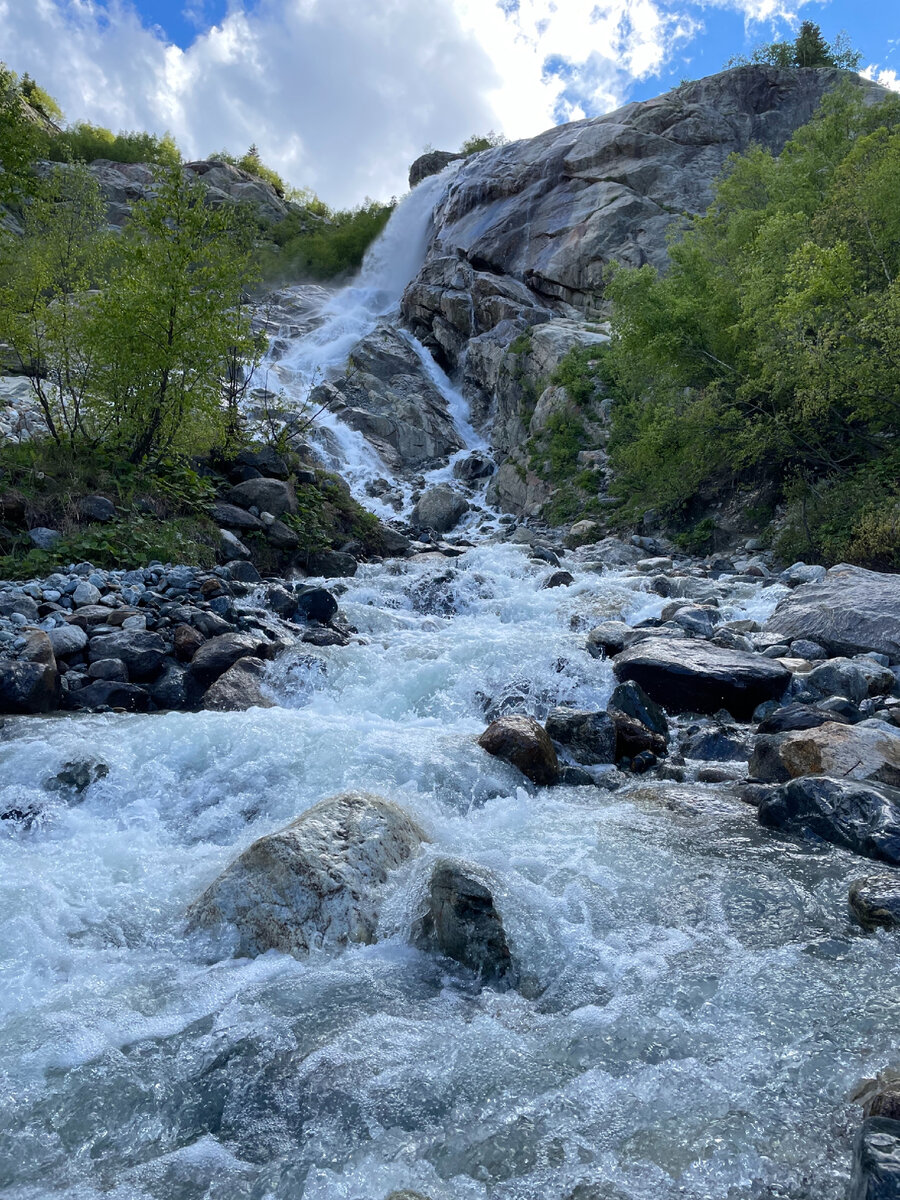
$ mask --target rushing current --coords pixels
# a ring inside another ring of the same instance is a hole
[[[519,546],[486,541],[453,560],[429,556],[362,566],[340,601],[361,636],[346,647],[289,650],[275,663],[269,686],[278,707],[247,712],[8,719],[0,728],[0,809],[43,804],[41,821],[0,829],[0,1195],[21,1200],[378,1200],[402,1188],[440,1200],[843,1200],[848,1181],[853,1084],[891,1059],[900,1013],[895,951],[888,936],[862,934],[847,917],[847,882],[866,870],[852,855],[776,838],[724,786],[693,783],[538,789],[475,745],[489,713],[511,698],[540,718],[558,701],[603,708],[613,684],[609,665],[585,654],[584,631],[603,618],[657,616],[663,603],[636,575],[574,568],[574,587],[541,589],[547,570]],[[201,935],[185,933],[184,908],[252,840],[287,823],[321,798],[353,786],[395,799],[422,824],[431,842],[386,885],[377,941],[300,960],[272,951],[252,960],[221,958]],[[411,948],[408,936],[430,866],[438,856],[473,864],[491,884],[523,982],[518,992],[480,989],[466,971]],[[44,792],[44,782],[69,761],[88,756],[110,768],[75,804]],[[780,590],[721,586],[727,614],[765,619]]]

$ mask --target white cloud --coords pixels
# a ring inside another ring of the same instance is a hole
[[[807,0],[681,0],[678,12],[669,0],[258,0],[247,12],[241,0],[230,0],[227,15],[184,50],[167,43],[161,31],[144,27],[129,0],[0,0],[5,53],[14,69],[31,73],[59,99],[68,116],[119,128],[170,129],[187,155],[200,156],[223,147],[240,153],[254,141],[265,159],[293,183],[314,187],[329,203],[350,204],[367,194],[382,197],[404,190],[407,165],[428,143],[453,149],[469,134],[493,128],[513,137],[532,135],[556,122],[606,112],[624,102],[634,82],[662,73],[676,52],[701,33],[704,8],[728,8],[750,24],[795,19]],[[187,0],[185,11],[200,19],[208,9],[206,0]]]
[[[888,89],[900,92],[900,76],[896,70],[887,68],[882,68],[877,64],[871,64],[859,72],[862,76],[879,84]]]

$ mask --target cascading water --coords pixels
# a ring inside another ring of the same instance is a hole
[[[459,165],[453,162],[441,173],[423,180],[396,208],[384,230],[367,253],[358,278],[329,298],[320,310],[315,328],[289,340],[288,350],[280,349],[278,358],[264,363],[260,373],[274,376],[289,402],[301,409],[309,408],[309,397],[315,386],[345,368],[348,356],[357,342],[372,332],[380,321],[397,315],[403,292],[421,266],[432,229],[432,214]],[[337,416],[326,410],[316,412],[315,423],[320,435],[325,431],[324,453],[331,466],[340,471],[360,499],[384,516],[397,516],[388,507],[379,512],[378,500],[365,492],[365,484],[385,473],[386,466],[363,436],[342,423]],[[466,444],[474,449],[484,444],[469,424],[467,407],[459,392],[412,334],[404,334],[421,360],[426,373],[446,399],[450,413]],[[409,487],[403,489],[408,503]]]
[[[658,615],[663,603],[638,576],[578,570],[572,588],[541,589],[546,570],[520,547],[484,544],[454,561],[403,561],[362,567],[340,601],[362,637],[344,648],[288,651],[275,665],[271,687],[280,707],[231,714],[99,715],[7,720],[0,743],[0,808],[40,803],[46,815],[30,829],[6,827],[0,836],[0,1056],[0,1191],[10,1200],[378,1200],[400,1188],[439,1200],[842,1200],[848,1175],[851,1085],[894,1052],[900,1000],[890,983],[896,960],[888,938],[854,932],[846,912],[847,881],[861,870],[851,855],[787,843],[758,828],[753,811],[713,785],[634,784],[614,793],[591,787],[536,789],[474,744],[489,708],[512,695],[538,716],[559,700],[602,707],[612,683],[609,665],[584,653],[584,630],[602,618]],[[273,951],[250,961],[223,957],[202,936],[185,934],[184,908],[238,852],[322,798],[351,786],[391,796],[423,825],[431,842],[388,880],[376,942],[298,960]],[[429,868],[439,855],[473,864],[490,878],[522,979],[521,991],[479,990],[464,970],[410,948],[409,931]],[[110,768],[75,804],[49,799],[42,782],[87,749]],[[781,589],[742,584],[719,588],[727,615],[765,617]]]

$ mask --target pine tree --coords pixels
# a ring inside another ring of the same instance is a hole
[[[834,59],[831,52],[831,48],[824,38],[818,25],[810,21],[803,21],[800,30],[794,44],[794,64],[799,67],[828,67],[834,65]]]

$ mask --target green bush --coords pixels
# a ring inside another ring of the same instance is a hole
[[[480,135],[474,134],[465,139],[460,148],[460,153],[467,156],[489,149],[508,144],[509,139],[501,133],[491,130],[486,134]]]
[[[395,205],[369,201],[356,209],[333,212],[315,197],[300,211],[294,212],[267,233],[274,245],[261,251],[261,270],[264,278],[271,280],[284,278],[322,281],[332,279],[359,268],[367,250],[386,225]]]
[[[726,65],[727,68],[756,63],[783,67],[825,68],[829,67],[857,71],[863,56],[851,47],[847,34],[843,32],[838,34],[833,44],[829,44],[824,38],[818,25],[810,21],[803,21],[794,42],[778,42],[757,46],[748,57],[739,55],[731,58]]]
[[[105,159],[121,163],[150,163],[168,167],[178,166],[181,162],[181,155],[172,136],[167,133],[161,136],[137,131],[114,133],[108,129],[85,122],[79,122],[56,135],[50,142],[48,156],[54,162],[92,162],[99,159]]]

